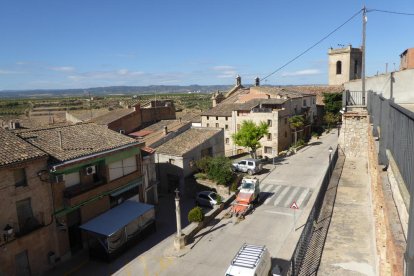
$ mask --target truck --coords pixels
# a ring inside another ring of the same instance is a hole
[[[239,192],[234,203],[232,204],[231,211],[231,215],[235,215],[237,217],[244,217],[247,212],[253,208],[254,203],[258,202],[260,193],[259,182],[258,178],[252,177],[244,177],[241,182],[241,186],[239,188]]]

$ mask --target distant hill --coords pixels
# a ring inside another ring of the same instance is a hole
[[[218,90],[223,91],[229,90],[232,86],[230,85],[198,85],[180,86],[158,85],[153,85],[149,86],[121,86],[99,87],[80,89],[46,89],[24,90],[0,90],[0,98],[29,98],[52,97],[84,96],[90,94],[95,96],[114,95],[128,95],[151,94],[180,93],[210,93]]]

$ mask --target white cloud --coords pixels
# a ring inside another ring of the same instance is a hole
[[[283,78],[284,77],[293,76],[308,76],[321,74],[321,71],[318,69],[303,69],[305,70],[300,70],[292,72],[286,72],[282,73]]]
[[[52,67],[49,69],[55,71],[60,72],[71,72],[75,71],[75,68],[70,66],[61,66],[59,67]]]
[[[237,74],[236,68],[232,66],[226,65],[219,65],[221,66],[216,66],[212,67],[213,70],[219,73],[216,77],[219,78],[234,78]]]
[[[0,75],[15,74],[21,74],[22,72],[17,71],[7,70],[0,69]]]

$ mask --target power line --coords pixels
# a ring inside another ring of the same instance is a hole
[[[414,13],[410,13],[400,12],[385,10],[377,9],[368,9],[367,12],[380,12],[392,14],[403,15],[410,16],[414,16]]]
[[[354,18],[358,15],[364,10],[362,9],[361,8],[358,12],[353,15],[343,23],[336,28],[328,34],[301,53],[278,68],[274,71],[263,78],[262,79],[262,80],[266,80],[269,77],[273,75],[291,63],[299,58],[319,44],[338,30]]]

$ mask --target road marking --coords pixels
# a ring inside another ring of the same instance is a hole
[[[289,195],[284,202],[284,204],[281,204],[285,207],[290,207],[291,204],[294,198],[294,197],[298,191],[301,187],[295,187],[289,194]],[[285,205],[287,204],[288,206]]]
[[[270,192],[270,189],[271,191],[274,187],[274,185],[265,185],[263,189],[261,190],[264,192]]]
[[[300,209],[301,207],[302,209],[302,203],[309,191],[309,188],[306,188],[301,194],[297,201],[297,203]]]
[[[276,195],[276,193],[280,190],[282,186],[277,186],[276,189],[275,189],[271,192],[275,193],[271,196],[267,196],[269,197],[265,200],[264,204],[268,204],[268,203],[273,197],[274,199],[274,195]],[[273,186],[272,188],[274,188]]]
[[[264,212],[270,213],[283,215],[288,216],[293,216],[293,213],[286,213],[282,212],[274,211],[265,210]]]
[[[273,205],[276,206],[279,204],[286,194],[290,189],[292,187],[286,186],[284,186],[284,188],[280,195],[277,197]]]

